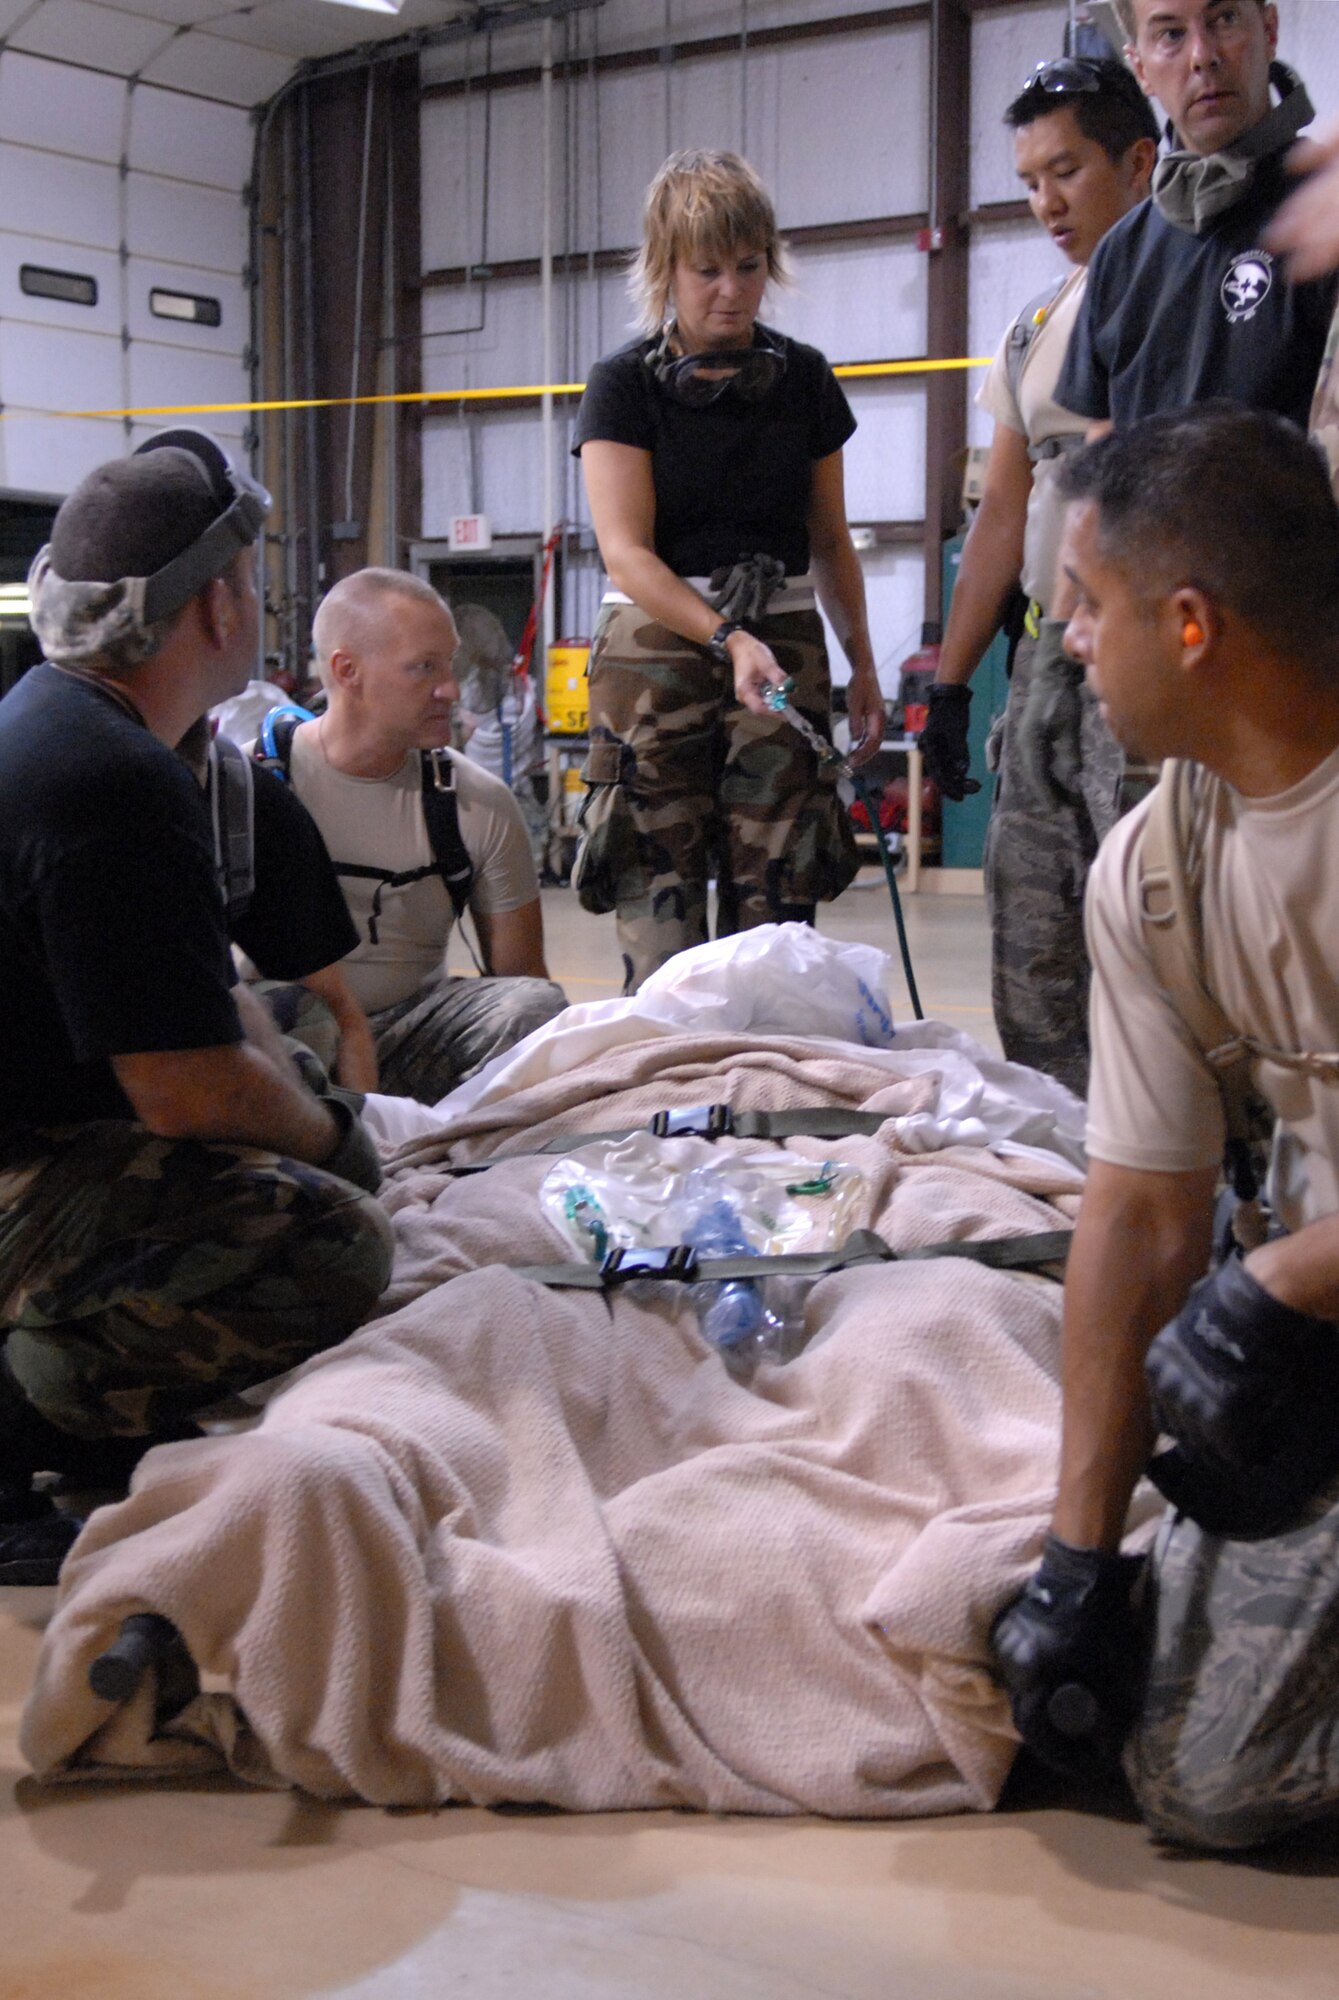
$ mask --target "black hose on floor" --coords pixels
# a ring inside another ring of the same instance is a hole
[[[864,807],[876,840],[891,898],[901,957],[909,995],[916,1019],[921,1021],[925,1018],[916,983],[893,861],[875,803],[862,777],[852,768],[850,776],[857,797]]]

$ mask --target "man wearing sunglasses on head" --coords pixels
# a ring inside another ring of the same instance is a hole
[[[1039,64],[1004,115],[1033,214],[1074,268],[1026,305],[1007,329],[977,401],[996,420],[983,497],[963,552],[922,747],[927,769],[952,799],[978,787],[968,773],[969,683],[1019,585],[1027,600],[1025,628],[1016,646],[984,867],[992,927],[992,997],[996,1025],[1008,1057],[1047,1071],[1083,1095],[1087,1078],[1087,961],[1082,928],[1082,887],[1099,841],[1114,819],[1121,755],[1090,701],[1081,701],[1076,685],[1060,711],[1036,718],[1026,698],[1062,650],[1063,620],[1050,618],[1062,513],[1055,482],[1066,453],[1082,443],[1086,425],[1055,402],[1056,383],[1084,293],[1088,263],[1106,232],[1146,196],[1156,154],[1157,124],[1133,75],[1115,58],[1062,57]],[[1068,770],[1066,798],[1031,777],[1034,751]]]

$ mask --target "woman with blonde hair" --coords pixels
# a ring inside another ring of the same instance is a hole
[[[848,706],[855,757],[871,756],[881,742],[883,711],[867,630],[863,578],[845,519],[842,449],[856,423],[824,356],[757,320],[768,283],[787,276],[771,200],[753,170],[733,152],[695,151],[671,155],[646,194],[643,246],[631,275],[644,333],[593,367],[578,414],[575,441],[609,585],[593,640],[590,666],[591,736],[582,842],[573,879],[587,909],[616,910],[628,992],[675,953],[707,938],[707,880],[717,876],[719,936],[768,921],[812,920],[816,903],[840,895],[857,868],[853,837],[830,772],[764,694],[789,676],[795,705],[824,734],[830,733],[830,685],[819,601],[851,664]]]

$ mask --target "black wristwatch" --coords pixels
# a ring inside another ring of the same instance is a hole
[[[731,661],[727,641],[732,634],[744,628],[741,621],[725,621],[720,624],[705,645],[705,650],[713,660],[722,665],[730,665]]]

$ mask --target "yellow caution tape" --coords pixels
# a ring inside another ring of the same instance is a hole
[[[361,396],[221,402],[124,408],[0,411],[0,422],[44,418],[99,420],[130,420],[199,415],[271,413],[384,405],[458,403],[580,395],[585,383],[565,383],[371,394]],[[941,359],[915,359],[835,365],[834,372],[838,377],[861,378],[949,371],[988,366],[992,357]]]

